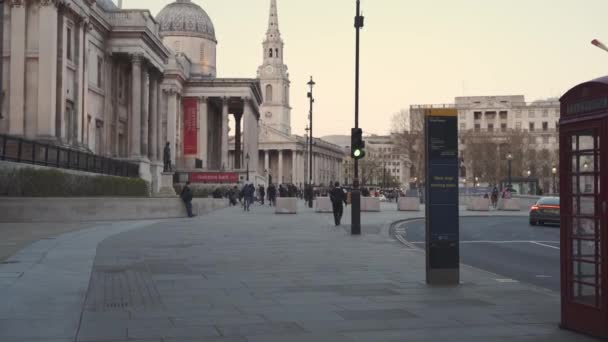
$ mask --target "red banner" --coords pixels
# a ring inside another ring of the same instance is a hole
[[[193,155],[197,154],[197,132],[197,98],[184,98],[183,101],[183,151],[184,155]]]
[[[212,173],[205,173],[200,172],[196,173],[189,173],[189,181],[192,183],[238,183],[239,177],[237,173],[218,173],[220,172]]]

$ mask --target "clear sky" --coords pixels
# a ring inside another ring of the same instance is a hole
[[[608,0],[361,0],[366,21],[361,36],[361,82],[360,123],[365,132],[383,134],[389,132],[391,115],[411,104],[452,103],[455,96],[494,95],[525,95],[528,101],[559,96],[577,83],[608,74],[608,53],[592,46],[590,42],[594,37],[608,43]],[[349,134],[354,122],[354,61],[355,31],[353,25],[356,0],[278,0],[279,24],[285,44],[285,61],[290,71],[293,133],[302,135],[307,122],[308,102],[306,95],[309,76],[313,75],[317,84],[315,88],[315,136],[331,134]],[[262,43],[267,27],[270,0],[191,0],[204,8],[213,21],[218,41],[218,77],[256,77],[256,71],[262,60]],[[148,8],[154,16],[171,0],[124,0],[124,8]]]

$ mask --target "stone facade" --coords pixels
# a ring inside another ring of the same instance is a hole
[[[243,148],[256,156],[259,113],[259,106],[263,100],[258,79],[216,79],[216,42],[213,24],[203,9],[189,0],[178,0],[170,4],[154,18],[148,10],[121,10],[108,0],[4,0],[4,28],[2,75],[2,102],[0,108],[0,133],[7,134],[93,152],[99,155],[133,161],[139,164],[141,177],[151,182],[154,190],[158,191],[164,144],[170,142],[174,168],[188,172],[196,167],[196,159],[202,160],[203,170],[228,170],[228,116],[233,115],[237,123],[238,139],[242,125],[247,137]],[[184,108],[185,101],[195,101],[195,108],[186,115]],[[191,141],[186,139],[187,128],[190,132]],[[242,166],[235,161],[234,168],[238,170]]]

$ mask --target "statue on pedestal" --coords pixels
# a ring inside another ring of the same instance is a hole
[[[164,165],[163,172],[172,172],[171,157],[171,151],[170,144],[171,143],[167,142],[164,148],[163,155],[163,159]]]

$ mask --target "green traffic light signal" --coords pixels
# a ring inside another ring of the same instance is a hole
[[[351,157],[356,160],[361,159],[365,157],[365,149],[364,151],[365,143],[363,140],[362,133],[362,129],[358,128],[353,128],[351,132]]]

